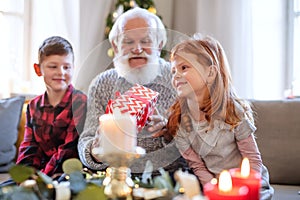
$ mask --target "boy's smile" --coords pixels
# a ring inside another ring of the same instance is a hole
[[[56,91],[56,92],[65,91],[70,83],[71,83],[73,72],[73,59],[72,55],[51,55],[47,57],[45,57],[44,61],[40,64],[41,72],[41,73],[44,78],[45,83],[48,91],[49,90]]]

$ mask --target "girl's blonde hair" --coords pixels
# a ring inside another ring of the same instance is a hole
[[[184,41],[176,45],[171,51],[171,55],[170,60],[172,61],[178,54],[183,53],[193,54],[198,62],[205,67],[210,67],[215,66],[216,74],[214,82],[207,85],[209,93],[201,105],[200,110],[205,113],[205,118],[209,123],[214,119],[222,119],[233,128],[236,127],[241,120],[243,114],[245,114],[253,121],[251,110],[248,103],[239,99],[235,92],[232,84],[232,80],[226,55],[220,43],[215,39],[209,36],[202,37],[202,35],[198,34],[189,39]],[[180,97],[171,107],[169,111],[169,119],[166,131],[166,135],[170,135],[175,136],[181,122],[187,132],[192,131],[191,121],[187,113],[188,109],[186,99]]]

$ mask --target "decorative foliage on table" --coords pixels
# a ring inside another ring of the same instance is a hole
[[[178,191],[174,191],[174,186],[173,186],[171,178],[168,172],[167,172],[162,168],[160,168],[159,171],[161,174],[161,176],[158,176],[154,177],[153,182],[155,188],[162,188],[160,189],[164,188],[169,190],[168,191],[172,192],[173,194],[177,192]]]
[[[152,162],[148,160],[146,163],[144,171],[142,175],[141,180],[137,178],[135,179],[136,186],[133,191],[133,195],[135,198],[148,199],[170,199],[177,194],[178,194],[179,189],[179,185],[177,183],[175,187],[174,186],[172,180],[168,172],[167,172],[162,168],[158,169],[161,175],[160,176],[156,176],[152,179],[153,166]]]
[[[63,169],[64,173],[58,180],[54,180],[50,177],[39,171],[31,167],[19,165],[13,166],[9,171],[12,178],[17,184],[4,186],[0,188],[0,199],[7,200],[49,200],[53,199],[58,200],[84,200],[88,199],[93,200],[106,200],[107,198],[104,193],[104,188],[103,181],[105,178],[105,172],[101,172],[99,171],[94,173],[85,168],[83,168],[81,162],[77,159],[68,159],[63,164]],[[151,163],[147,165],[143,176],[145,180],[140,180],[138,179],[134,180],[135,186],[133,189],[133,195],[135,198],[148,199],[171,199],[176,196],[180,197],[179,191],[181,186],[180,181],[174,186],[169,173],[163,169],[159,169],[160,176],[151,177],[152,170]]]
[[[48,176],[40,172],[35,170],[34,168],[20,165],[14,165],[9,171],[11,177],[16,184],[5,186],[1,189],[0,195],[0,199],[9,199],[13,200],[24,199],[53,199],[54,195],[54,186],[51,178]]]
[[[12,178],[16,183],[20,183],[26,180],[32,176],[35,172],[35,169],[33,168],[20,165],[17,165],[13,167],[9,170],[9,172]]]
[[[61,200],[73,199],[77,200],[94,199],[105,200],[106,198],[103,191],[104,187],[103,188],[102,182],[106,175],[102,172],[93,173],[83,168],[81,162],[77,159],[69,159],[64,162],[63,167],[65,173],[61,176],[66,179],[60,182],[55,180],[41,172],[31,167],[20,165],[15,165],[9,170],[9,174],[16,183],[12,185],[3,186],[0,191],[0,199],[6,200],[20,200],[18,199],[27,200],[48,200],[52,199]],[[66,196],[69,189],[71,196]]]
[[[106,198],[104,194],[104,187],[102,184],[103,180],[105,177],[105,173],[101,172],[93,173],[86,169],[87,168],[82,168],[82,166],[81,162],[77,159],[73,158],[73,159],[66,160],[63,164],[63,169],[66,174],[68,174],[68,176],[67,180],[69,181],[70,185],[70,189],[72,192],[72,199],[78,200],[93,199],[105,200]]]

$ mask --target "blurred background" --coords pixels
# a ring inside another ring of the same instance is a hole
[[[0,99],[18,94],[32,95],[44,93],[45,88],[42,79],[36,76],[33,69],[33,63],[37,62],[38,47],[45,38],[54,35],[59,35],[64,37],[72,43],[75,53],[76,72],[73,82],[76,87],[86,92],[91,81],[96,75],[111,66],[111,58],[108,53],[110,46],[106,38],[106,34],[114,20],[129,6],[142,5],[154,13],[160,16],[168,31],[170,38],[167,50],[176,42],[176,36],[188,36],[198,32],[213,36],[221,42],[227,54],[235,86],[238,93],[242,98],[267,100],[300,97],[300,35],[300,0],[176,0],[135,0],[21,0],[0,0]]]

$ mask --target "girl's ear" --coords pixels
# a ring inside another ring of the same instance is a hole
[[[40,70],[40,65],[35,63],[34,64],[34,68],[35,72],[38,76],[42,76],[41,69]]]
[[[215,65],[211,65],[208,70],[207,80],[207,84],[212,84],[214,81],[216,77],[217,73],[217,67]]]

